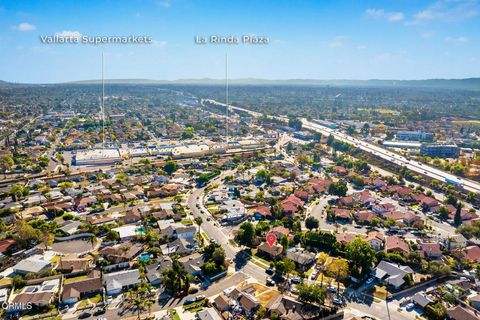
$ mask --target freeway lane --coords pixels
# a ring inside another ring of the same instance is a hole
[[[418,162],[413,160],[409,160],[402,156],[389,151],[384,148],[377,146],[353,137],[347,135],[337,130],[327,128],[309,121],[305,119],[301,119],[304,127],[321,133],[325,135],[331,135],[341,141],[352,143],[361,149],[367,152],[372,153],[386,160],[401,166],[405,166],[409,169],[415,172],[426,175],[432,178],[445,182],[445,179],[449,179],[461,182],[461,185],[465,190],[480,193],[480,183],[467,179],[462,178],[452,174]],[[261,115],[263,114],[243,108],[230,105],[229,108],[245,112],[250,114],[255,117],[263,116]],[[204,101],[222,106],[226,106],[226,104],[210,99],[203,100]],[[289,121],[285,116],[275,117],[275,118],[282,121]]]
[[[465,179],[457,176],[418,162],[413,160],[409,160],[402,156],[389,151],[381,147],[374,145],[353,137],[347,135],[337,130],[329,129],[303,119],[302,120],[305,128],[317,131],[323,134],[331,135],[341,141],[352,143],[363,150],[374,154],[384,159],[406,167],[413,171],[439,180],[445,183],[445,179],[450,179],[458,181],[461,181],[463,188],[468,191],[472,191],[478,193],[480,192],[480,183]]]

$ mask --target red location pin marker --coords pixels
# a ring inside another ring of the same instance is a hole
[[[266,236],[266,241],[269,245],[271,247],[276,243],[277,239],[276,235],[275,234],[270,232]]]

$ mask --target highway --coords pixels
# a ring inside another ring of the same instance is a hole
[[[465,179],[413,160],[408,159],[402,156],[392,152],[384,148],[375,145],[350,136],[337,130],[327,128],[309,121],[302,119],[303,125],[304,127],[321,133],[326,135],[330,135],[339,140],[353,144],[362,150],[373,154],[401,166],[404,166],[413,171],[441,181],[445,183],[445,179],[449,179],[461,182],[461,185],[465,190],[480,193],[480,183]]]
[[[448,179],[460,182],[462,187],[467,191],[478,193],[480,193],[480,183],[460,177],[455,175],[404,157],[400,155],[378,146],[350,136],[338,130],[325,127],[302,118],[303,127],[312,130],[319,132],[326,136],[331,135],[338,140],[352,144],[364,151],[368,152],[380,157],[385,160],[392,162],[400,166],[404,166],[413,171],[444,182]],[[255,117],[259,117],[263,114],[243,108],[230,105],[229,108],[232,109],[242,111],[250,114]],[[223,106],[226,106],[226,104],[210,99],[206,99],[202,101]],[[276,117],[280,121],[288,121],[288,118],[284,116]]]

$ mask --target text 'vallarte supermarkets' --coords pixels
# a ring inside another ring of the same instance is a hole
[[[98,36],[76,35],[69,36],[59,35],[40,35],[40,41],[45,44],[92,44],[96,45],[107,44],[153,44],[153,39],[149,36],[136,36],[132,35],[124,36]]]

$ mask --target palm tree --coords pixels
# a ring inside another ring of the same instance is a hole
[[[194,218],[195,223],[198,225],[198,233],[200,233],[200,227],[203,222],[203,221],[202,217],[198,216]]]
[[[97,239],[95,235],[90,235],[92,236],[88,237],[88,241],[92,246],[92,250],[97,242]]]
[[[145,304],[148,309],[148,313],[150,317],[151,314],[151,307],[153,304],[153,302],[149,300],[148,299],[145,303]]]

